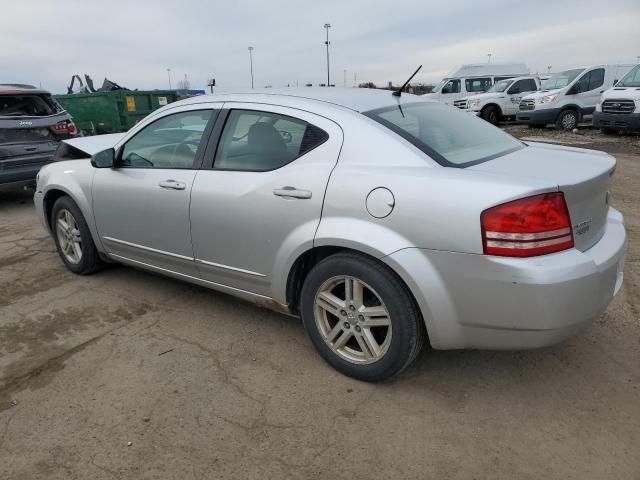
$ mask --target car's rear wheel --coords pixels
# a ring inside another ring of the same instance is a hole
[[[51,218],[51,224],[54,240],[59,254],[66,267],[74,273],[84,275],[97,271],[102,265],[88,226],[79,208],[69,196],[62,196],[56,200],[52,209]]]
[[[384,265],[370,258],[352,253],[338,253],[321,261],[309,272],[302,289],[300,309],[303,321],[313,344],[324,359],[341,373],[365,381],[381,381],[399,374],[414,360],[424,343],[425,329],[422,318],[410,294],[397,276]]]
[[[561,112],[557,119],[556,124],[557,129],[562,130],[572,130],[577,127],[579,121],[579,117],[578,113],[574,110],[568,109]]]

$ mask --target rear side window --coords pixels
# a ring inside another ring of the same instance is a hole
[[[0,117],[5,116],[32,117],[48,116],[58,113],[62,110],[56,102],[52,99],[50,95],[38,95],[33,94],[29,95],[0,95]]]
[[[465,79],[465,87],[467,92],[486,92],[492,85],[491,78],[476,78],[472,79]]]
[[[443,166],[464,167],[483,162],[523,148],[523,144],[508,134],[486,122],[457,109],[436,102],[422,102],[403,105],[397,105],[363,113],[407,140]]]
[[[328,134],[323,130],[303,120],[275,113],[246,110],[232,110],[229,114],[217,149],[213,169],[226,170],[251,171],[268,171],[280,168],[324,143],[328,138]]]

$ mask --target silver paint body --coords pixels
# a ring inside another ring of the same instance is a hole
[[[487,162],[461,169],[442,167],[404,139],[359,113],[391,105],[430,101],[413,95],[394,97],[387,91],[332,89],[291,89],[280,92],[223,94],[193,98],[158,109],[115,143],[116,149],[151,122],[169,113],[200,108],[240,108],[281,113],[306,120],[330,133],[328,141],[290,164],[271,172],[238,172],[209,170],[95,169],[87,159],[50,164],[41,171],[35,197],[36,208],[45,227],[44,197],[53,190],[65,191],[76,201],[87,220],[98,250],[113,260],[167,274],[268,305],[287,304],[286,285],[293,264],[305,251],[322,246],[344,247],[370,255],[389,265],[406,283],[420,307],[433,348],[531,348],[554,343],[582,329],[602,313],[621,286],[626,237],[622,215],[608,205],[608,186],[616,159],[601,152],[537,144]],[[479,214],[488,207],[526,196],[559,190],[564,192],[574,227],[588,225],[588,231],[575,236],[575,248],[550,255],[520,259],[483,255]],[[311,192],[311,198],[291,198],[273,195],[274,190],[290,187]],[[169,179],[186,183],[185,190],[160,189],[158,183]]]

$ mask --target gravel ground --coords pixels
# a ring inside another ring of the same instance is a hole
[[[613,204],[625,214],[630,239],[623,290],[590,330],[556,347],[524,352],[425,352],[411,369],[394,382],[372,386],[343,377],[324,364],[312,348],[299,321],[264,310],[225,295],[125,267],[114,267],[90,277],[77,277],[66,270],[56,256],[52,242],[38,224],[29,194],[0,194],[0,479],[180,479],[195,478],[472,479],[640,479],[640,151],[637,136],[607,141],[594,132],[578,135],[539,131],[545,141],[596,139],[580,146],[603,146],[617,155],[619,163],[613,185]],[[506,127],[518,136],[531,137],[535,131]]]

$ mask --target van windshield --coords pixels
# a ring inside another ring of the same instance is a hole
[[[407,140],[441,165],[453,167],[464,167],[480,163],[524,148],[524,144],[487,122],[458,109],[437,102],[417,102],[404,105],[396,105],[366,112],[364,114]]]
[[[640,87],[640,65],[637,65],[623,77],[621,81],[616,84],[617,87]]]
[[[547,80],[543,81],[542,86],[542,90],[548,90],[557,89],[565,87],[571,83],[578,75],[584,71],[584,69],[572,69],[552,74]]]
[[[503,80],[495,83],[487,92],[488,93],[501,93],[505,91],[513,82],[513,80],[508,79],[510,80]]]
[[[446,79],[443,79],[434,86],[432,90],[432,93],[436,93],[440,91],[445,84],[447,83],[448,79],[444,78]]]

